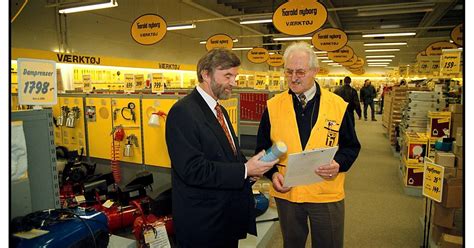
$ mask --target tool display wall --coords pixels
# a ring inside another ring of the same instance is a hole
[[[56,146],[63,146],[70,150],[77,150],[80,154],[82,148],[85,156],[94,158],[118,161],[136,164],[142,164],[170,168],[171,164],[168,155],[165,137],[166,119],[168,113],[171,108],[184,95],[126,95],[110,94],[106,95],[90,94],[59,94],[58,99],[58,104],[52,107],[52,113],[54,117],[54,138]],[[220,101],[221,105],[225,107],[237,136],[239,136],[239,95],[233,95],[230,99]],[[116,131],[120,129],[121,138],[117,139]]]

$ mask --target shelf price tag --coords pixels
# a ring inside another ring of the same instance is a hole
[[[144,75],[142,74],[135,74],[134,76],[135,86],[135,90],[140,90],[144,89]]]
[[[239,75],[237,79],[237,86],[240,88],[245,88],[246,86],[246,76],[242,75]]]
[[[82,75],[83,85],[83,92],[86,92],[87,93],[92,91],[92,89],[91,76],[88,74],[84,74]]]
[[[265,90],[265,80],[266,76],[263,74],[256,74],[255,85],[254,84],[254,89],[263,90]]]
[[[435,201],[440,202],[442,201],[442,196],[444,176],[444,167],[433,163],[425,159],[424,167],[423,182],[423,186],[422,191],[423,195]]]
[[[246,78],[248,79],[247,83],[247,87],[252,88],[254,88],[255,84],[255,75],[250,75]]]
[[[132,74],[124,74],[124,80],[125,78],[124,85],[124,92],[131,93],[135,91],[134,75]]]
[[[457,51],[443,51],[442,55],[441,56],[440,73],[444,75],[449,74],[456,74],[460,72],[461,55],[461,51],[459,50]]]
[[[269,90],[272,91],[279,91],[280,89],[280,76],[278,75],[273,75],[271,78],[270,82],[269,83]]]
[[[160,93],[164,92],[164,77],[162,73],[153,73],[152,76],[152,92],[155,93]]]
[[[20,58],[17,60],[18,74],[18,96],[20,105],[55,105],[57,102],[57,85],[56,62],[49,60],[44,60]]]

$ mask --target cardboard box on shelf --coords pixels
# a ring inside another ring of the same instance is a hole
[[[423,182],[423,176],[424,168],[423,164],[407,164],[406,160],[402,158],[402,170],[404,178],[404,182],[405,186],[420,187],[422,186]]]
[[[453,167],[444,167],[444,179],[447,180],[445,179],[456,178],[457,176],[457,168]]]
[[[439,203],[434,203],[433,218],[433,223],[439,226],[440,226],[448,228],[454,228],[454,223],[455,209],[453,208],[446,208]]]
[[[443,207],[450,208],[459,208],[463,206],[462,197],[463,187],[462,178],[452,178],[454,179],[450,179],[444,180],[443,187],[442,200],[441,204]]]
[[[459,248],[463,247],[463,240],[462,236],[457,236],[444,233],[443,233],[440,240],[440,247],[443,248]]]
[[[457,145],[457,142],[455,141],[453,141],[453,153],[456,155],[461,155],[462,157],[462,148],[464,147]]]
[[[459,146],[463,146],[463,141],[462,128],[459,128],[457,129],[458,133],[457,131],[455,135],[456,145]],[[461,129],[461,132],[458,131]]]
[[[451,112],[435,112],[430,111],[428,114],[429,121],[428,122],[428,136],[431,138],[449,137],[450,133],[451,117]]]
[[[464,163],[463,156],[461,155],[456,155],[455,158],[455,162],[456,160],[455,164],[458,170],[459,169],[463,169],[463,161]]]
[[[460,235],[463,233],[459,230],[455,229],[451,229],[440,226],[433,224],[432,224],[430,229],[431,231],[430,236],[432,240],[433,240],[435,244],[439,244],[442,234]]]
[[[456,177],[457,178],[458,178],[462,179],[464,174],[463,169],[461,169],[457,168]]]
[[[435,160],[434,162],[439,165],[441,165],[445,167],[454,167],[455,165],[455,155],[452,153],[448,152],[436,151],[435,154]]]
[[[453,113],[458,113],[462,114],[463,112],[463,105],[461,104],[450,104],[449,107],[449,111]]]
[[[421,133],[407,132],[404,135],[404,142],[402,153],[407,164],[416,164],[424,162],[424,157],[427,155],[428,139],[425,134]]]

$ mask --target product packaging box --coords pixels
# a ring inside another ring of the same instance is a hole
[[[443,248],[462,248],[463,246],[463,240],[462,236],[457,236],[444,233],[443,233],[440,240],[440,247]]]
[[[461,155],[456,155],[455,158],[456,168],[459,169],[463,169],[463,161],[464,163],[463,156]]]
[[[441,165],[445,167],[454,167],[455,165],[455,156],[452,152],[435,151],[435,160],[434,162],[439,165]]]
[[[463,193],[463,185],[462,178],[457,178],[459,179],[452,178],[454,179],[450,179],[444,180],[443,186],[443,190],[442,199],[441,205],[446,208],[459,208],[463,206],[462,191]]]
[[[450,104],[449,107],[449,111],[453,113],[455,113],[462,114],[463,112],[463,105],[461,104]]]
[[[416,164],[424,162],[424,158],[427,154],[428,141],[428,137],[422,133],[406,132],[404,138],[405,143],[403,147],[402,154],[407,164]]]
[[[436,101],[440,99],[441,95],[439,92],[427,91],[410,91],[409,93],[408,91],[407,98],[411,101]]]
[[[448,228],[454,228],[454,224],[455,210],[454,208],[446,208],[440,204],[438,203],[434,203],[433,218],[433,223],[440,226]]]
[[[451,116],[451,112],[435,112],[430,111],[428,114],[429,121],[428,122],[428,136],[431,138],[449,137],[450,135]]]
[[[407,164],[405,159],[403,159],[402,166],[402,170],[404,178],[404,182],[405,186],[420,187],[422,186],[423,182],[423,176],[424,168],[423,164]]]

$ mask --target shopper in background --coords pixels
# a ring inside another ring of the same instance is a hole
[[[252,192],[250,179],[261,176],[272,167],[278,161],[268,162],[258,161],[264,155],[263,151],[249,160],[241,153],[238,141],[226,110],[217,101],[227,99],[231,96],[232,88],[236,86],[235,80],[241,62],[237,56],[227,49],[213,49],[199,60],[197,67],[197,74],[200,84],[188,95],[173,105],[168,115],[166,125],[166,140],[171,162],[172,196],[173,206],[172,212],[177,243],[178,247],[238,247],[238,240],[246,237],[247,233],[256,235],[256,228],[254,208],[255,204]]]
[[[349,113],[349,117],[350,117],[354,125],[355,125],[354,112],[355,110],[360,120],[362,115],[361,110],[359,99],[358,95],[356,90],[350,86],[351,82],[351,78],[347,76],[344,79],[344,85],[338,88],[334,93],[338,95],[344,99],[344,101],[348,103],[347,109]]]
[[[360,89],[360,98],[364,105],[364,118],[366,122],[367,120],[367,109],[369,105],[371,109],[371,113],[372,121],[376,121],[375,117],[374,100],[375,96],[376,98],[376,91],[373,85],[371,85],[371,81],[367,78],[364,82],[364,86]]]
[[[357,157],[360,150],[360,144],[357,138],[352,121],[346,108],[348,104],[339,97],[320,86],[313,78],[319,70],[317,59],[312,48],[306,42],[300,42],[289,45],[284,54],[285,65],[284,72],[288,84],[289,90],[276,95],[268,101],[260,123],[257,138],[257,151],[271,147],[272,143],[278,141],[283,141],[288,147],[288,154],[325,147],[340,146],[333,160],[330,164],[318,167],[312,172],[323,178],[324,182],[289,188],[283,186],[285,169],[288,159],[286,155],[280,158],[280,165],[274,167],[264,175],[272,180],[273,186],[270,190],[270,194],[275,197],[284,244],[284,247],[305,247],[308,231],[308,217],[313,247],[343,247],[344,223],[344,183],[345,175]]]

